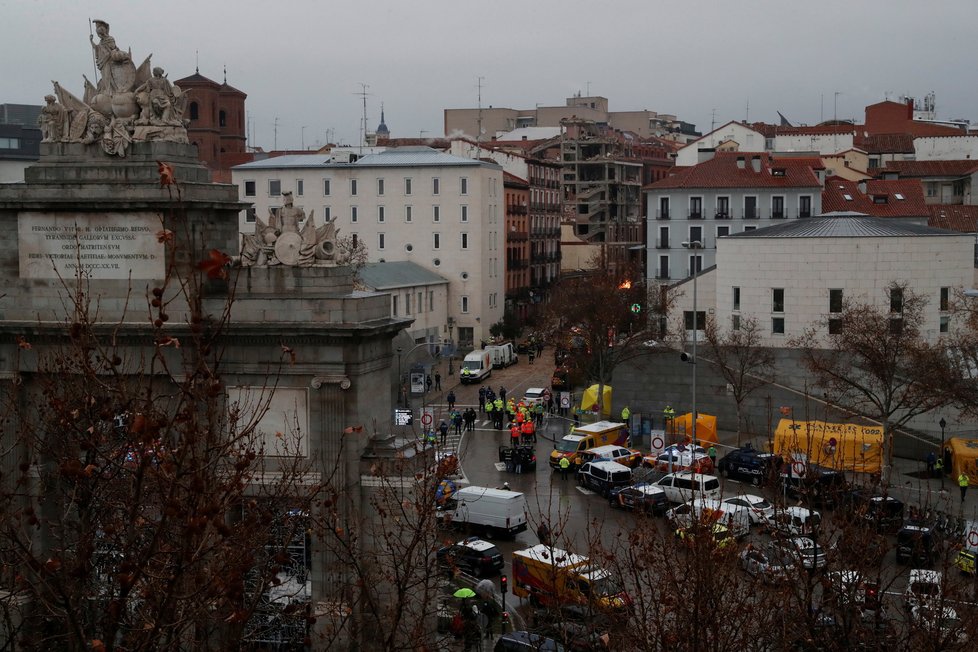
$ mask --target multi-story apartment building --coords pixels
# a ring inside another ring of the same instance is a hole
[[[766,153],[754,154],[719,152],[712,159],[691,167],[682,169],[672,176],[644,187],[648,198],[647,277],[651,283],[682,279],[715,264],[717,242],[721,237],[778,223],[782,220],[812,217],[821,213],[821,194],[825,173],[818,158],[776,158]],[[684,247],[684,243],[701,243],[695,252]]]
[[[529,277],[530,255],[528,217],[529,199],[529,182],[504,171],[506,235],[506,279],[505,286],[506,308],[521,322],[525,321],[529,313],[529,298],[530,288]]]
[[[447,339],[449,323],[455,327],[456,340],[462,350],[489,337],[489,327],[502,319],[504,303],[505,248],[503,172],[496,163],[450,155],[425,147],[403,147],[337,162],[326,154],[281,156],[232,167],[233,182],[238,185],[240,200],[254,204],[254,209],[242,212],[239,225],[243,233],[253,232],[258,215],[265,221],[270,209],[282,206],[282,192],[293,191],[294,203],[313,216],[318,226],[326,219],[334,220],[340,237],[352,235],[366,246],[369,262],[409,261],[449,279],[447,319],[441,331]]]

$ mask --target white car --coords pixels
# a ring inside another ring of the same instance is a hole
[[[521,399],[524,404],[529,407],[545,402],[546,400],[545,396],[547,391],[545,388],[534,387],[532,388],[528,388]]]
[[[775,583],[789,579],[796,570],[796,564],[793,559],[768,546],[766,549],[749,545],[739,554],[739,565],[748,574],[765,582]]]
[[[775,509],[767,518],[766,526],[774,531],[786,536],[799,536],[813,534],[819,527],[822,518],[818,512],[801,507],[792,506],[782,509]]]
[[[787,539],[774,541],[771,545],[772,550],[780,552],[794,560],[807,570],[817,570],[825,567],[827,563],[824,546],[818,545],[815,540],[807,537],[795,537]]]
[[[904,598],[908,610],[922,606],[936,607],[942,600],[943,574],[938,571],[923,569],[912,569],[909,574],[909,578],[905,589]]]
[[[774,506],[766,499],[761,496],[750,494],[745,494],[734,497],[725,499],[721,502],[728,504],[747,508],[750,519],[750,524],[753,526],[767,523],[774,515]]]

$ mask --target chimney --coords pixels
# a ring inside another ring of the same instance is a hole
[[[715,149],[709,148],[702,148],[697,150],[697,164],[702,163],[713,159],[715,155]]]
[[[740,169],[745,169],[745,158],[742,156],[738,156],[736,162],[737,168]]]
[[[867,181],[863,180],[858,182],[857,186],[858,190],[861,194],[866,194],[867,186],[866,182]]]
[[[756,174],[761,172],[761,156],[753,156],[751,161],[753,170]]]

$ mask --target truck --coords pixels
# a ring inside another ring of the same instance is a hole
[[[477,349],[467,354],[464,358],[459,373],[461,384],[471,384],[480,383],[491,376],[492,368],[492,359],[490,353],[483,349]]]
[[[525,494],[515,491],[478,486],[466,486],[454,492],[436,511],[436,515],[446,527],[453,527],[479,533],[512,536],[527,529],[526,515],[527,505]]]
[[[668,511],[666,515],[675,528],[690,528],[695,517],[701,524],[714,523],[719,523],[726,526],[731,536],[735,538],[740,538],[749,534],[750,524],[750,517],[746,507],[736,505],[726,504],[715,498],[696,498]]]
[[[605,445],[628,446],[629,436],[626,424],[618,422],[599,421],[592,424],[574,427],[570,434],[566,435],[556,443],[550,455],[549,462],[550,467],[555,470],[559,468],[560,460],[566,457],[570,460],[571,469],[575,470],[584,463],[582,452],[590,449]]]
[[[513,594],[529,600],[532,605],[587,605],[603,611],[622,610],[631,604],[631,599],[616,579],[606,570],[592,564],[589,558],[543,544],[539,544],[530,548],[513,552],[512,561]]]
[[[519,358],[513,345],[510,341],[505,343],[485,346],[485,351],[489,352],[493,369],[501,369],[517,363]]]

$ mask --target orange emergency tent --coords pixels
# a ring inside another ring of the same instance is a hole
[[[586,389],[582,398],[581,407],[582,411],[592,411],[597,407],[598,399],[597,400],[599,386],[595,384]],[[612,393],[612,387],[606,384],[603,388],[603,402],[601,413],[602,417],[607,417],[611,415]]]
[[[718,442],[717,435],[717,416],[702,413],[698,413],[696,421],[696,436],[697,444],[705,447]],[[674,418],[670,427],[675,428],[675,433],[668,434],[685,434],[686,438],[691,438],[693,434],[692,427],[693,420],[692,413],[687,413]]]
[[[838,470],[868,473],[877,473],[881,470],[882,458],[883,434],[881,427],[819,421],[798,421],[791,419],[781,419],[775,432],[774,452],[786,459],[808,460],[819,465]]]
[[[978,439],[969,439],[954,437],[945,442],[944,451],[945,467],[952,480],[956,482],[959,475],[963,472],[968,476],[970,485],[978,484]],[[948,464],[948,456],[950,456],[950,464]]]

